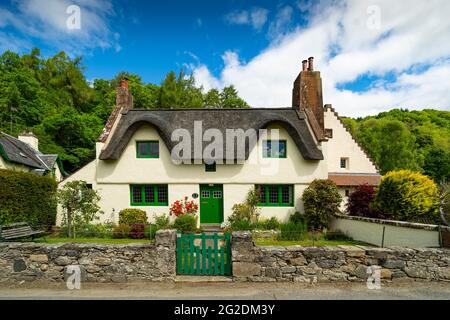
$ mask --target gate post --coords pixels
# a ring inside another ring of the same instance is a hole
[[[157,260],[158,258],[157,264],[160,269],[161,275],[176,276],[176,230],[172,229],[166,230],[157,230],[155,237],[155,245],[157,249]]]

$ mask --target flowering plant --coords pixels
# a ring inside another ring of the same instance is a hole
[[[197,213],[198,209],[198,204],[193,201],[195,200],[192,200],[188,201],[188,197],[186,195],[182,200],[178,200],[174,202],[171,206],[170,211],[170,215],[174,215],[177,217],[184,215],[194,215]]]

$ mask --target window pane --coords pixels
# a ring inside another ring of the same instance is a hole
[[[282,140],[283,141],[275,140],[268,140],[263,142],[263,157],[268,158],[275,158],[286,157],[286,141]]]
[[[267,140],[263,142],[263,157],[267,158],[271,156],[271,142]]]
[[[282,203],[285,204],[290,204],[294,201],[292,201],[293,197],[292,192],[292,186],[288,185],[285,185],[281,186],[281,191]]]
[[[147,142],[137,142],[138,156],[145,156],[149,154],[149,146]]]
[[[218,199],[222,198],[222,192],[220,191],[213,191],[213,198]]]
[[[203,198],[209,198],[210,196],[210,192],[208,191],[202,191],[201,196]]]
[[[347,167],[346,164],[347,160],[346,162],[346,158],[341,158],[340,163],[340,167],[345,169]]]
[[[149,185],[145,185],[144,188],[145,203],[154,203],[155,201],[154,189],[153,186]]]
[[[132,202],[135,203],[142,203],[142,195],[140,186],[132,186]]]
[[[158,203],[168,203],[168,187],[166,186],[158,186]]]
[[[275,185],[269,185],[268,187],[269,199],[269,203],[278,203],[278,187]]]
[[[153,141],[149,143],[150,153],[151,156],[154,157],[159,157],[159,142],[157,141]]]
[[[278,157],[286,157],[286,141],[279,141],[278,144],[279,148]]]

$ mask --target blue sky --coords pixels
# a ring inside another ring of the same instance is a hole
[[[159,83],[167,72],[184,68],[195,74],[198,84],[206,89],[234,84],[242,96],[254,107],[289,106],[292,82],[300,69],[302,59],[314,55],[317,67],[322,73],[325,103],[332,103],[341,114],[355,116],[373,114],[393,107],[450,109],[449,83],[450,71],[450,1],[443,0],[419,1],[324,0],[311,2],[307,0],[277,1],[207,1],[203,0],[191,1],[46,0],[2,0],[0,7],[0,52],[7,50],[27,52],[34,46],[41,48],[43,55],[50,56],[63,49],[72,56],[83,55],[87,79],[110,78],[122,70],[140,74],[145,82]],[[80,29],[69,30],[66,23],[74,11],[66,12],[69,6],[76,4],[80,10]]]

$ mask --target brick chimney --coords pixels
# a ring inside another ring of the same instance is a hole
[[[120,106],[123,109],[131,109],[133,106],[133,100],[132,96],[129,92],[128,87],[128,80],[126,79],[122,79],[119,86],[116,91],[116,106]]]
[[[292,101],[292,107],[297,108],[306,114],[309,123],[318,141],[322,141],[325,140],[324,129],[324,114],[322,90],[322,82],[319,70],[314,72],[314,58],[311,57],[307,60],[302,60],[302,70],[294,82],[293,86]]]
[[[128,88],[128,79],[122,79],[119,86],[116,91],[116,105],[109,117],[97,142],[105,142],[109,135],[118,116],[120,112],[134,108],[133,107],[133,98]]]

